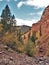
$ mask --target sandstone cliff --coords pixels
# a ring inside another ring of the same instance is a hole
[[[32,36],[34,31],[36,32],[36,37],[38,38],[36,42],[37,44],[39,43],[38,50],[40,55],[40,54],[41,51],[41,55],[43,53],[44,56],[47,50],[47,46],[49,42],[49,6],[46,7],[42,15],[41,18],[38,22],[32,25],[32,27],[31,28],[30,31],[29,31],[23,35],[22,35],[23,40],[25,40],[25,41],[28,40],[28,36],[30,34],[30,37]],[[24,39],[24,36],[25,36],[25,39]],[[42,49],[42,50],[41,50]],[[40,51],[39,50],[40,50]]]

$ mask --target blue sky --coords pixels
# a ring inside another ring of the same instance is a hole
[[[8,4],[11,11],[12,15],[14,14],[17,21],[17,25],[29,25],[30,26],[34,23],[35,23],[40,19],[43,12],[46,6],[47,7],[49,3],[49,0],[0,0],[0,16],[2,12],[2,11],[5,7],[7,4]]]

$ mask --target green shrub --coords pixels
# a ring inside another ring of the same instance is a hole
[[[26,43],[25,50],[26,54],[30,56],[34,56],[35,54],[35,47],[36,47],[34,43],[30,40],[28,40],[27,45]]]
[[[8,42],[10,43],[6,43],[6,45],[15,51],[17,50],[17,46],[15,42]]]

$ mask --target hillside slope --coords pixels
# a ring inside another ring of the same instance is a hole
[[[40,64],[44,65],[48,65],[47,64],[49,65],[49,57],[48,58],[46,57],[42,57],[44,58],[40,57],[30,57],[25,54],[21,53],[18,53],[12,50],[8,47],[2,44],[0,44],[0,65],[42,65]]]

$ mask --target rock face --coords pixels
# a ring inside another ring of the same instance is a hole
[[[44,11],[40,21],[41,29],[42,36],[41,37],[39,40],[40,41],[39,46],[39,52],[40,56],[41,54],[45,55],[47,50],[47,46],[49,41],[49,6],[47,6]]]
[[[41,18],[37,23],[33,24],[29,32],[31,34],[34,32],[32,31],[36,31],[36,32],[40,31],[40,26],[41,28],[42,35],[46,33],[49,33],[49,6],[47,6],[44,11],[41,17]],[[27,35],[27,34],[28,33],[24,34]]]
[[[49,6],[47,6],[44,11],[40,21],[41,25],[42,34],[49,33]]]
[[[29,39],[28,38],[29,33],[31,37],[34,31],[36,32],[40,32],[38,33],[41,34],[40,39],[39,39],[41,47],[40,45],[38,48],[43,50],[40,50],[40,51],[39,55],[41,53],[42,54],[43,53],[45,55],[47,47],[46,49],[47,45],[48,41],[49,43],[49,6],[47,6],[44,11],[41,17],[41,18],[37,23],[33,24],[29,32],[25,33],[22,37],[24,38],[24,36],[27,37],[23,40]],[[27,33],[28,33],[28,34],[27,35]],[[41,43],[41,41],[42,41],[42,42]],[[37,41],[37,43],[38,43],[38,42]]]
[[[44,56],[46,54],[48,42],[49,42],[49,7],[48,5],[45,9],[39,22],[39,26],[38,24],[39,27],[37,29],[36,27],[37,31],[40,30],[39,28],[40,28],[41,25],[41,35],[42,33],[42,35],[38,41],[40,41],[39,44],[38,48],[39,54],[39,55],[43,55]],[[38,42],[37,41],[37,43],[38,43]]]
[[[39,30],[40,32],[40,25],[41,27],[42,35],[46,33],[49,33],[49,6],[47,6],[44,11],[41,17],[41,18],[38,22],[33,25],[32,26],[31,30],[34,31],[38,31]]]

